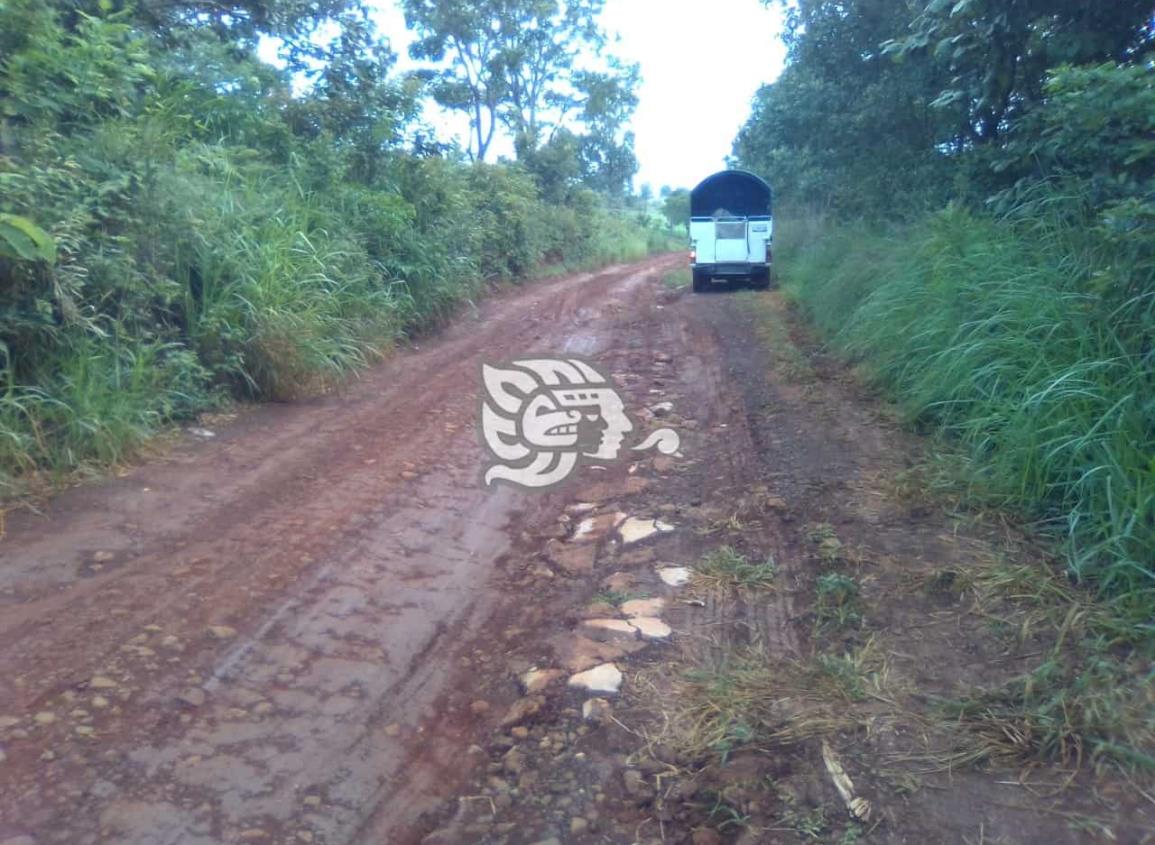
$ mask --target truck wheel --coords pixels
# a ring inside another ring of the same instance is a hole
[[[770,269],[756,271],[750,278],[750,287],[756,290],[767,290],[770,286]]]
[[[692,276],[692,284],[693,292],[698,293],[704,292],[708,287],[710,279],[708,275],[703,272],[695,269]]]

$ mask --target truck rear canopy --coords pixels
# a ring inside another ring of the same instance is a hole
[[[767,217],[771,215],[771,187],[763,180],[754,174],[739,170],[724,170],[707,177],[691,191],[691,217],[702,218],[719,216],[746,217]]]

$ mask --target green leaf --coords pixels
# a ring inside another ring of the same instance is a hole
[[[15,215],[0,214],[0,256],[31,261],[44,261],[49,264],[54,264],[56,256],[56,245],[53,237],[27,218]]]

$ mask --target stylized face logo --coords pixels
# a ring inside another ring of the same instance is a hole
[[[538,489],[564,481],[582,457],[597,462],[617,459],[625,435],[635,429],[621,399],[606,377],[589,362],[578,359],[539,358],[515,361],[505,367],[482,366],[486,395],[482,404],[482,432],[485,444],[497,461],[485,471],[485,484],[501,481]],[[677,434],[667,429],[659,438],[652,435],[645,446],[656,445],[669,455],[677,449]]]
[[[583,456],[598,460],[612,460],[616,458],[625,434],[633,430],[634,426],[626,414],[623,403],[616,391],[607,387],[575,387],[562,389],[550,389],[531,400],[523,414],[523,427],[528,443],[544,448],[576,448]]]

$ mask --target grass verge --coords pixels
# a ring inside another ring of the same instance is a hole
[[[962,448],[967,499],[1024,513],[1064,538],[1071,572],[1101,588],[1133,629],[1135,639],[1151,640],[1155,604],[1155,419],[1149,398],[1155,394],[1150,336],[1155,327],[1154,293],[1131,285],[1116,288],[1111,281],[1142,276],[1096,232],[1066,224],[1059,216],[1010,221],[950,210],[892,232],[810,219],[784,223],[779,252],[789,295],[838,350],[896,399],[912,426],[944,436]]]

